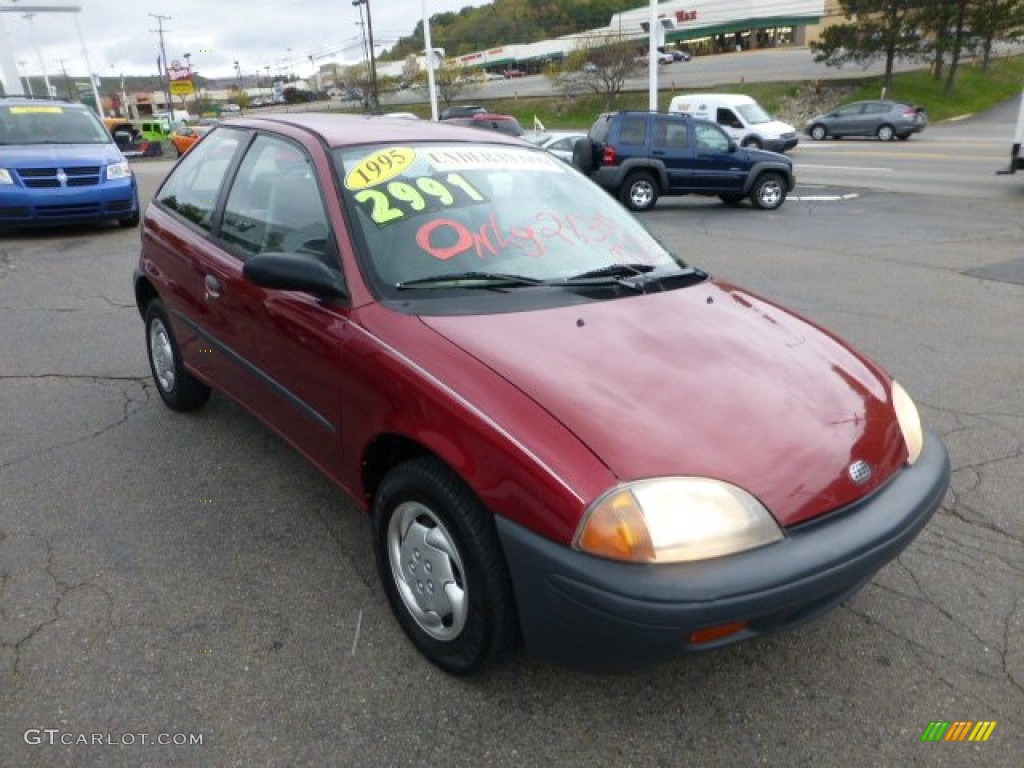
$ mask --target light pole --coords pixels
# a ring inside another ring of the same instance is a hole
[[[18,60],[17,64],[22,72],[22,76],[24,80],[30,98],[34,98],[34,94],[32,89],[30,77],[28,76],[26,64],[25,60]]]
[[[199,113],[198,100],[195,91],[195,83],[192,76],[191,63],[190,58],[191,60],[192,53],[186,53],[182,55],[186,62],[186,67],[188,74],[189,81],[192,85],[193,91],[193,96],[196,101],[196,106],[197,114]],[[186,114],[188,111],[187,98],[183,97],[183,104]],[[173,114],[173,107],[172,109],[172,116]]]
[[[379,107],[378,91],[377,84],[371,14],[369,0],[352,0],[353,6],[358,6],[360,10],[360,18],[362,18],[362,6],[366,5],[366,28],[368,40],[369,77],[371,94],[370,95],[370,101],[373,108]]]
[[[28,22],[30,29],[30,37],[38,58],[43,76],[46,91],[45,98],[53,98],[53,90],[48,77],[47,72],[42,54],[35,37],[33,19],[36,13],[27,13],[22,16]]]

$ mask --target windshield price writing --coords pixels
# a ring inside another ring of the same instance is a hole
[[[380,227],[399,220],[415,213],[429,212],[467,202],[483,202],[485,197],[459,173],[451,173],[442,178],[419,177],[410,183],[402,181],[393,181],[379,189],[362,189],[354,195],[355,200],[367,211],[371,219]]]

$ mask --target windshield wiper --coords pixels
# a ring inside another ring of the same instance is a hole
[[[545,285],[546,281],[519,275],[478,271],[465,271],[467,272],[438,275],[415,279],[397,283],[394,287],[399,290],[404,290],[435,285],[440,286],[447,284],[465,282],[480,283],[485,284],[480,287],[515,287]]]
[[[586,271],[582,273],[565,278],[566,281],[573,281],[604,277],[617,278],[626,278],[635,277],[652,271],[656,268],[650,264],[632,263],[622,263],[618,264],[612,264],[602,267]]]

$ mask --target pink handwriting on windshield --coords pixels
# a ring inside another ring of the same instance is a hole
[[[568,247],[601,245],[613,255],[633,261],[643,261],[652,254],[645,254],[629,234],[622,233],[616,223],[600,215],[588,216],[542,211],[535,215],[532,222],[521,226],[503,226],[494,213],[490,213],[486,222],[475,230],[454,219],[438,218],[424,223],[417,231],[416,242],[426,253],[439,260],[447,260],[471,251],[480,258],[522,255],[538,258],[548,255],[552,250],[561,251]]]

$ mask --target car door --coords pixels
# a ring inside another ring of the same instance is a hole
[[[863,116],[864,103],[859,102],[839,108],[835,111],[830,122],[830,133],[835,136],[847,136],[862,135],[865,130]]]
[[[231,386],[235,396],[332,475],[337,473],[340,423],[339,373],[348,326],[348,308],[305,292],[268,289],[257,286],[243,276],[244,263],[256,253],[283,252],[321,261],[341,274],[336,243],[323,200],[323,190],[333,189],[328,179],[319,180],[315,164],[305,147],[280,136],[257,134],[240,163],[226,194],[219,230],[221,248],[208,254],[204,264],[207,298],[219,320],[210,326],[233,368]]]
[[[890,120],[891,105],[879,102],[870,102],[865,104],[862,116],[862,131],[860,135],[873,136],[877,133],[878,128],[884,123]]]
[[[683,192],[695,187],[694,157],[694,143],[688,122],[680,118],[666,115],[658,115],[653,118],[652,156],[663,164],[667,176],[669,192]]]
[[[709,122],[695,121],[693,127],[695,138],[694,173],[694,189],[719,193],[740,192],[748,173],[748,164],[738,152],[732,151],[733,141],[719,126]]]

